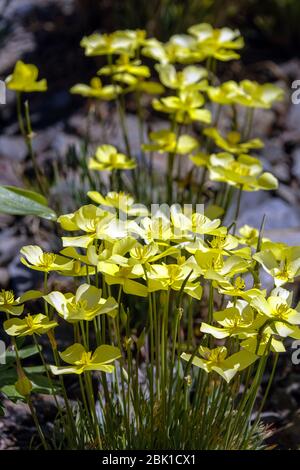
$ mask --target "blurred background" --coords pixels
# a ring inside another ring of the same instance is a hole
[[[87,100],[69,93],[70,87],[79,82],[86,83],[92,78],[103,63],[102,57],[86,58],[79,44],[82,37],[96,31],[108,33],[118,29],[145,29],[149,35],[166,42],[171,35],[184,32],[195,23],[208,22],[217,27],[226,26],[240,29],[246,43],[241,60],[220,65],[218,75],[221,80],[249,78],[253,80],[276,83],[286,91],[286,98],[271,110],[256,110],[253,136],[262,138],[265,146],[260,155],[266,169],[273,172],[280,182],[278,191],[247,194],[243,201],[241,223],[259,226],[264,214],[269,214],[266,223],[266,235],[277,241],[283,241],[292,245],[300,245],[300,105],[293,104],[290,97],[292,81],[300,79],[300,0],[32,0],[0,0],[0,79],[4,80],[11,72],[18,59],[37,65],[40,71],[40,78],[47,78],[49,90],[45,93],[31,93],[30,100],[33,127],[35,134],[33,143],[38,162],[43,168],[51,184],[51,206],[60,214],[74,210],[84,203],[87,184],[82,146],[86,131]],[[34,286],[37,281],[31,272],[19,264],[19,247],[28,244],[38,244],[49,250],[56,248],[57,238],[50,223],[31,217],[24,218],[0,214],[0,288],[13,289],[17,294]],[[300,423],[300,391],[299,370],[284,359],[264,421],[277,425],[277,440],[282,448],[299,447]],[[7,103],[0,106],[0,184],[20,186],[30,185],[33,177],[33,169],[17,125],[15,94],[7,91]],[[110,143],[121,148],[123,144],[114,108],[108,103],[101,103],[101,113],[104,118],[104,133],[99,131],[99,122],[91,122],[90,137],[92,144]],[[0,448],[21,447],[27,418],[14,412],[8,418],[1,432]],[[129,99],[127,107],[132,147],[139,141],[134,105]],[[149,129],[156,118],[149,102],[148,117]]]

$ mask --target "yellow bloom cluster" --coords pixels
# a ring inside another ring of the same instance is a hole
[[[300,307],[292,308],[292,293],[278,286],[268,295],[257,288],[256,279],[247,288],[244,280],[247,273],[252,273],[258,261],[273,277],[276,285],[281,286],[300,275],[300,249],[274,244],[264,238],[260,251],[253,253],[256,240],[255,233],[249,244],[248,239],[254,229],[241,229],[241,236],[230,235],[219,219],[212,220],[197,212],[186,215],[173,206],[169,214],[161,212],[150,216],[146,213],[135,220],[136,213],[130,214],[128,207],[134,207],[134,200],[126,195],[117,193],[106,197],[101,196],[101,205],[84,206],[76,212],[59,218],[62,229],[85,233],[76,237],[63,237],[64,248],[59,255],[44,253],[37,245],[22,248],[22,261],[30,268],[47,272],[54,271],[66,275],[75,275],[72,270],[75,263],[79,264],[79,272],[100,277],[106,290],[119,285],[119,291],[134,297],[147,297],[156,292],[174,292],[175,298],[183,295],[200,301],[205,283],[209,281],[216,291],[232,299],[224,310],[213,312],[214,323],[201,323],[201,332],[222,340],[235,336],[240,342],[240,351],[230,356],[225,347],[210,350],[201,346],[199,350],[202,360],[197,356],[192,357],[192,363],[208,372],[215,371],[228,381],[239,371],[247,367],[259,357],[272,351],[281,352],[285,350],[282,342],[285,337],[300,338]],[[101,289],[83,282],[74,294],[55,291],[44,296],[45,301],[52,307],[58,316],[72,324],[84,321],[89,322],[104,314],[115,317],[121,305],[112,297],[103,298]],[[112,366],[102,366],[98,359],[103,352],[85,353],[82,345],[74,345],[62,355],[64,361],[77,366],[66,368],[52,368],[55,373],[81,373],[85,367],[110,371]],[[8,319],[3,326],[7,333],[14,336],[41,334],[58,326],[56,322],[40,314],[34,316],[28,315],[23,319]],[[1,310],[13,315],[19,315],[23,308],[18,306],[25,301],[37,297],[36,293],[29,293],[15,301],[12,293],[1,292]],[[184,353],[182,359],[189,361],[192,355]],[[85,248],[85,253],[77,251],[74,247]],[[127,218],[122,220],[120,214],[127,214]],[[117,211],[117,202],[122,203]]]
[[[300,306],[293,303],[293,293],[284,287],[300,276],[300,248],[273,242],[263,236],[263,231],[246,225],[238,230],[238,219],[243,191],[276,190],[279,182],[271,173],[265,172],[258,153],[264,142],[252,136],[256,108],[268,109],[284,96],[282,90],[273,84],[261,84],[250,80],[219,82],[217,78],[217,62],[238,59],[244,43],[239,31],[226,28],[217,29],[203,22],[190,27],[187,33],[174,35],[165,43],[147,36],[145,31],[124,30],[108,34],[95,33],[82,39],[81,44],[87,57],[104,56],[108,60],[87,84],[75,84],[70,91],[89,99],[89,120],[91,111],[102,121],[100,101],[114,101],[124,144],[100,142],[91,150],[88,134],[85,139],[84,186],[87,197],[78,209],[57,218],[62,247],[59,253],[45,252],[38,246],[31,245],[21,248],[21,261],[27,268],[44,273],[44,292],[30,291],[16,298],[11,291],[0,291],[0,310],[8,316],[3,326],[16,345],[14,337],[30,336],[38,346],[37,336],[47,334],[53,353],[53,364],[44,366],[48,378],[63,374],[78,375],[92,446],[103,446],[99,430],[102,425],[108,429],[114,412],[121,416],[120,427],[128,433],[128,440],[118,437],[115,442],[130,442],[132,429],[143,429],[143,421],[140,417],[140,396],[145,397],[139,382],[139,366],[142,359],[147,365],[146,401],[150,403],[151,411],[145,421],[150,428],[151,441],[147,447],[167,445],[164,438],[172,434],[174,423],[204,415],[210,419],[226,400],[231,408],[223,413],[223,417],[232,415],[235,424],[227,426],[226,438],[235,444],[240,422],[245,429],[250,427],[250,415],[268,357],[285,351],[284,341],[287,337],[300,339]],[[17,91],[20,129],[28,144],[33,136],[27,107],[25,130],[20,99],[20,92],[46,91],[46,80],[37,81],[38,71],[34,65],[18,62],[7,80],[8,88]],[[127,129],[126,97],[129,93],[136,106],[140,152],[133,152],[131,145],[136,133]],[[101,371],[101,385],[105,396],[100,425],[97,416],[91,378],[91,371]],[[50,293],[47,282],[54,271],[59,276],[73,278],[68,293],[57,288]],[[27,399],[32,391],[32,385],[17,361],[18,379],[16,390]],[[59,333],[62,324],[72,332],[73,344],[58,353]],[[29,314],[26,303],[41,298],[44,305],[44,313]],[[264,270],[274,281],[269,292],[261,285],[260,270]],[[148,118],[156,110],[165,121],[163,126],[151,126]],[[189,401],[188,388],[191,384],[191,367],[197,398]],[[235,400],[241,384],[245,387],[245,399]],[[178,417],[173,420],[170,410],[175,413],[173,402],[178,404]],[[212,400],[201,401],[209,392],[213,386]],[[185,157],[188,170],[183,172],[182,161]],[[160,441],[155,441],[156,425],[160,436]],[[105,373],[114,373],[110,382],[106,378]],[[229,209],[231,205],[236,205],[234,217]],[[159,165],[166,153],[166,166]],[[151,100],[148,95],[162,95]]]

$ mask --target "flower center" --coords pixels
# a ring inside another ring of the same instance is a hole
[[[25,321],[28,327],[32,329],[34,325],[34,321],[32,316],[29,314],[25,317]]]
[[[278,305],[276,308],[276,316],[277,316],[283,320],[284,320],[288,319],[288,315],[290,310],[290,307],[286,304],[285,303]]]
[[[87,300],[81,300],[77,302],[74,301],[69,303],[68,308],[69,312],[71,315],[85,313],[87,312],[87,304],[88,306]]]
[[[3,288],[0,293],[0,305],[14,304],[14,295],[12,291],[5,291]]]
[[[235,279],[234,283],[234,287],[238,290],[243,290],[245,287],[245,281],[239,276]]]
[[[89,365],[91,362],[92,352],[83,352],[80,362],[81,364],[85,365]]]
[[[56,257],[56,255],[52,253],[51,253],[46,252],[41,255],[39,261],[40,259],[40,266],[48,267],[52,266],[55,261]]]
[[[211,248],[218,249],[222,249],[224,246],[226,241],[226,237],[213,237],[213,238],[210,243]]]
[[[229,166],[229,170],[230,169],[237,174],[241,176],[249,176],[250,172],[250,168],[249,167],[245,165],[235,161],[236,162],[232,162]]]

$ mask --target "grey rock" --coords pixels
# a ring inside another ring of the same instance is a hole
[[[290,130],[295,130],[299,129],[300,115],[300,104],[294,104],[292,103],[289,109],[286,119],[286,128]]]
[[[0,64],[0,72],[7,74],[7,72],[12,70],[17,60],[25,54],[34,50],[34,39],[33,34],[28,32],[21,26],[17,25],[14,28],[13,32],[9,35],[9,39],[4,44],[1,49]]]
[[[23,138],[18,136],[6,136],[4,135],[0,137],[0,156],[9,159],[16,161],[20,161],[24,160],[27,154],[27,148]]]
[[[25,245],[26,237],[22,236],[15,236],[15,229],[16,228],[12,227],[2,231],[0,235],[0,265],[3,266],[7,265],[19,251],[22,246]]]
[[[293,161],[292,172],[295,177],[300,181],[300,149],[299,147],[295,149],[292,155]]]
[[[59,157],[65,157],[66,154],[70,146],[75,146],[78,150],[80,147],[80,139],[74,135],[68,134],[62,132],[57,134],[55,139],[52,144],[52,148],[56,153]]]
[[[277,66],[280,68],[284,75],[288,76],[291,79],[296,79],[300,77],[300,61],[294,58]]]
[[[284,229],[286,228],[276,229],[266,230],[265,232],[265,236],[275,242],[283,242],[291,246],[300,246],[300,227],[296,228]]]
[[[248,224],[254,227],[259,228],[264,215],[266,215],[265,230],[274,229],[278,229],[283,227],[288,228],[296,228],[300,227],[300,215],[298,209],[283,201],[279,197],[270,198],[260,204],[253,204],[247,209],[241,212],[238,225],[241,226],[245,224]]]
[[[42,278],[43,278],[42,274],[36,271],[30,270],[25,267],[20,261],[19,255],[16,255],[13,260],[8,266],[8,270],[11,281],[13,291],[14,291],[16,296],[18,296],[25,292],[25,291],[38,288],[38,286],[42,284]]]
[[[298,191],[295,190],[292,186],[293,185],[286,185],[282,183],[281,183],[278,188],[277,193],[283,200],[294,206],[297,206],[298,200]]]
[[[0,267],[0,288],[2,289],[6,289],[8,287],[9,283],[9,273],[7,269],[3,267]]]
[[[272,172],[272,169],[269,170],[278,178],[278,180],[283,182],[288,183],[290,182],[290,166],[285,162],[280,162],[276,164],[275,164]]]
[[[256,109],[254,115],[253,128],[252,132],[252,136],[264,138],[268,135],[269,135],[272,128],[275,122],[276,118],[276,116],[273,110],[260,109]]]

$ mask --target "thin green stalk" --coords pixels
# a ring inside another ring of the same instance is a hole
[[[51,388],[51,392],[53,396],[57,409],[61,416],[62,416],[61,408],[60,407],[57,398],[57,396],[54,385],[49,373],[48,367],[47,365],[41,348],[39,342],[38,342],[35,334],[33,334],[33,336],[34,344],[35,344],[37,348],[43,365],[46,373],[47,378],[49,382]]]
[[[30,394],[27,398],[27,404],[30,410],[34,423],[39,435],[40,439],[45,450],[47,450],[50,448],[49,447],[44,436],[44,434],[40,425],[36,412],[31,399]]]
[[[48,273],[46,272],[44,272],[44,287],[43,292],[44,290],[44,295],[47,295],[48,291],[48,285],[47,287],[48,277]],[[48,303],[45,298],[44,300],[44,304],[45,314],[49,319],[49,310]]]
[[[97,417],[95,400],[94,395],[91,376],[89,372],[85,372],[84,375],[85,382],[88,399],[90,403],[91,411],[93,418],[94,426],[94,430],[95,430],[98,443],[98,448],[102,450],[102,444],[100,434],[98,417]]]
[[[46,190],[46,182],[44,178],[43,179],[39,169],[35,153],[32,146],[32,141],[33,135],[30,116],[29,105],[28,101],[26,101],[24,105],[25,113],[25,120],[27,129],[26,136],[26,142],[28,149],[29,154],[32,162],[36,177],[37,182],[39,187],[39,189],[43,195],[45,195],[47,191]]]
[[[241,184],[238,190],[237,201],[237,202],[235,214],[234,219],[234,224],[233,235],[235,235],[236,231],[237,224],[240,211],[241,202],[242,196],[243,187]]]

